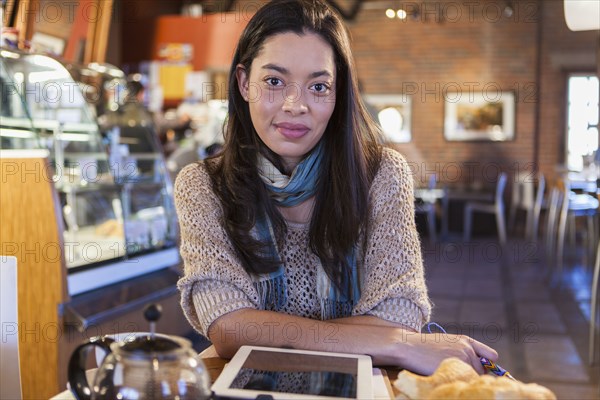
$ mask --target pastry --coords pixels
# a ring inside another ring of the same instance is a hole
[[[101,224],[96,227],[95,232],[98,236],[117,237],[123,237],[123,227],[121,223],[114,219],[110,219]]]
[[[478,373],[470,366],[456,358],[446,358],[440,364],[432,376],[421,376],[406,370],[400,372],[397,379],[394,384],[399,391],[411,399],[420,399],[424,398],[435,388],[445,383],[454,382],[467,382],[478,377]]]
[[[431,376],[421,376],[408,371],[401,371],[393,385],[400,391],[397,399],[441,400],[445,399],[500,400],[523,400],[527,399],[536,400],[556,400],[556,396],[549,389],[534,383],[527,384],[504,377],[499,377],[488,375],[479,376],[472,367],[457,358],[448,358],[443,361]]]

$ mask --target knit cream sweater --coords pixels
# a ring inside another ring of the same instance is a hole
[[[420,244],[414,221],[413,183],[407,163],[400,154],[390,149],[384,149],[380,168],[370,188],[368,222],[362,241],[362,253],[358,256],[361,296],[351,315],[373,315],[418,331],[429,320],[431,308],[425,284]],[[211,324],[222,315],[243,308],[259,309],[259,297],[250,277],[244,269],[224,228],[222,207],[211,186],[211,181],[204,164],[200,162],[189,165],[180,172],[175,183],[175,201],[181,229],[181,253],[184,263],[184,275],[178,283],[183,311],[193,327],[206,337]],[[320,259],[309,250],[308,224],[288,223],[283,243],[278,243],[279,252],[284,264],[288,287],[288,300],[281,311],[289,314],[316,319],[321,318],[320,302],[316,295],[316,270]]]

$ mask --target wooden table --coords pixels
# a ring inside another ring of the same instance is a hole
[[[221,373],[224,367],[229,361],[229,360],[210,355],[209,357],[203,356],[202,358],[210,377],[211,386],[214,383]],[[400,393],[389,383],[395,381],[400,370],[396,368],[382,368],[381,370],[383,378],[389,393],[393,393],[393,396],[389,396],[392,400]],[[70,391],[65,391],[51,398],[51,400],[74,400],[74,398]],[[94,375],[95,371],[90,371],[90,375]]]

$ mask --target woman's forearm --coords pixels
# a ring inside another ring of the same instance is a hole
[[[371,315],[360,315],[358,316],[354,316],[329,320],[332,322],[343,324],[362,325],[377,326],[393,328],[400,328],[410,332],[416,332],[411,328],[409,328],[403,325],[382,319],[378,317]]]
[[[250,309],[243,309],[225,315],[216,320],[209,329],[209,337],[220,356],[230,358],[241,345],[250,345],[293,348],[319,351],[367,354],[375,359],[379,359],[378,348],[373,343],[381,343],[382,337],[390,335],[390,327],[371,325],[366,321],[361,324],[349,323],[350,319],[324,321],[316,320],[275,312]]]
[[[498,354],[486,345],[461,335],[428,335],[397,327],[396,325],[372,316],[360,316],[328,321],[314,320],[276,312],[250,309],[241,309],[218,318],[209,329],[209,337],[221,357],[231,358],[241,345],[247,345],[294,348],[317,351],[371,355],[374,365],[390,365],[406,368],[412,371],[427,375],[432,373],[443,359],[449,357],[457,357],[470,364],[480,373],[484,372],[479,360],[480,355],[496,362]]]

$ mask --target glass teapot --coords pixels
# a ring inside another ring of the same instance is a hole
[[[200,400],[207,399],[211,396],[209,376],[205,366],[193,349],[189,341],[179,337],[153,334],[155,322],[160,318],[161,310],[159,305],[151,305],[145,309],[144,315],[150,322],[150,335],[131,335],[129,339],[118,342],[108,337],[94,337],[77,347],[71,356],[68,367],[68,377],[71,390],[78,400],[99,399],[136,399],[140,400],[159,399],[189,399]],[[87,382],[85,370],[87,349],[95,346],[101,348],[107,355],[96,373],[92,387]]]

